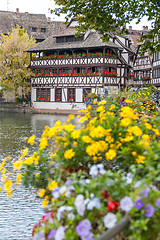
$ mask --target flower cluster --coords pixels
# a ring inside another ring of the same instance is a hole
[[[116,76],[119,75],[115,72],[110,72],[104,71],[104,74],[108,76]]]
[[[50,100],[49,96],[48,98],[44,97],[39,97],[35,100],[39,102],[50,101]]]
[[[160,169],[158,164],[160,143],[159,144],[160,130],[160,120],[158,117],[156,107],[152,110],[141,104],[145,101],[152,102],[154,87],[149,87],[119,94],[114,96],[104,95],[104,99],[98,102],[97,97],[95,93],[89,93],[87,97],[90,99],[91,105],[87,106],[85,110],[81,110],[79,115],[76,116],[70,115],[66,123],[56,122],[54,126],[50,128],[46,126],[40,140],[37,140],[35,134],[25,140],[29,146],[30,152],[28,148],[23,149],[21,155],[18,160],[13,161],[13,170],[16,175],[16,185],[22,180],[26,187],[34,187],[37,191],[42,199],[42,204],[47,213],[40,222],[34,227],[33,236],[33,240],[38,239],[70,239],[93,240],[100,236],[107,229],[111,228],[117,224],[127,212],[131,221],[130,227],[126,229],[125,234],[133,239],[157,239],[159,232],[160,202],[159,179]],[[10,197],[13,190],[14,185],[5,166],[7,161],[12,161],[8,158],[5,158],[0,165],[0,170],[2,173],[2,182],[5,190]]]

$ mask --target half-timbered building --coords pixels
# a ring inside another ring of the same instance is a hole
[[[134,51],[131,49],[131,45],[128,38],[127,39],[118,37],[112,34],[109,42],[103,42],[100,35],[95,31],[88,31],[80,37],[75,37],[76,30],[75,29],[76,21],[72,20],[70,24],[61,32],[50,37],[41,43],[29,49],[28,51],[31,55],[31,60],[30,67],[34,75],[31,80],[32,88],[32,95],[31,93],[32,104],[34,108],[61,109],[71,109],[73,105],[79,108],[84,108],[84,101],[88,96],[89,93],[94,93],[98,95],[104,94],[105,91],[113,92],[118,90],[119,87],[125,87],[128,81],[130,68],[133,66]]]

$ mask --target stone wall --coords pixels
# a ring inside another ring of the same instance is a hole
[[[0,102],[0,112],[8,111],[9,112],[33,112],[32,106],[31,108],[29,105],[26,104],[24,107],[21,103],[9,102]]]

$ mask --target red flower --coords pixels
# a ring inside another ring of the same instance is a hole
[[[109,196],[108,191],[106,190],[102,190],[101,195],[102,193],[102,195],[106,200]]]
[[[118,205],[121,205],[117,202],[113,201],[108,201],[107,207],[109,211],[111,211],[115,210]]]

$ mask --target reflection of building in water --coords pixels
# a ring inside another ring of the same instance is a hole
[[[62,122],[62,123],[66,122],[67,118],[68,120],[68,115],[61,115],[57,114],[55,115],[51,114],[53,115],[45,114],[46,115],[40,114],[33,114],[31,117],[31,124],[33,132],[38,133],[40,133],[41,135],[42,132],[46,125],[50,127],[53,127],[56,121],[58,121],[58,120]],[[40,132],[41,130],[41,133]]]

